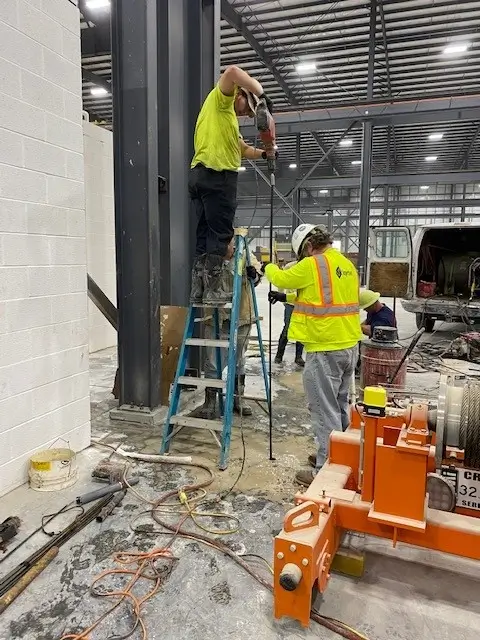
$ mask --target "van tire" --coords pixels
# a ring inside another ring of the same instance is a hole
[[[432,333],[434,329],[435,324],[435,320],[429,316],[427,316],[422,313],[416,313],[416,325],[418,329],[425,328],[425,333]]]

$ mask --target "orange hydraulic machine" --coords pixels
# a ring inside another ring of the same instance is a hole
[[[287,616],[299,620],[305,627],[309,624],[312,601],[312,587],[323,593],[328,585],[332,561],[339,547],[343,532],[350,530],[406,543],[480,560],[480,383],[466,381],[450,376],[442,376],[436,410],[425,404],[409,404],[404,408],[387,408],[386,391],[381,387],[366,387],[362,405],[352,406],[351,426],[344,432],[331,432],[329,458],[305,493],[295,495],[296,506],[287,513],[282,531],[274,539],[274,597],[276,618]]]

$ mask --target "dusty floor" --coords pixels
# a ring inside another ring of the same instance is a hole
[[[376,539],[356,539],[356,545],[367,549],[366,574],[359,580],[334,575],[324,598],[317,597],[316,606],[326,615],[339,618],[368,636],[369,640],[452,640],[477,640],[480,627],[480,568],[477,563],[405,547],[393,551],[387,543]],[[289,345],[284,364],[274,369],[274,461],[268,457],[268,418],[259,406],[254,403],[254,414],[233,431],[229,469],[216,473],[205,508],[236,515],[240,521],[239,532],[222,538],[238,553],[256,553],[272,562],[272,538],[281,527],[283,515],[292,504],[294,474],[314,447],[303,394],[300,373],[293,365],[293,346]],[[267,640],[287,638],[323,638],[329,640],[338,637],[313,623],[307,631],[290,621],[274,621],[271,595],[236,565],[215,550],[186,539],[177,539],[172,547],[177,560],[161,591],[144,608],[149,640],[252,638]],[[5,640],[58,640],[68,633],[78,634],[107,610],[108,602],[89,593],[93,577],[112,566],[112,553],[123,550],[146,551],[163,544],[166,537],[156,534],[149,516],[139,516],[146,507],[135,495],[129,493],[121,510],[101,524],[93,523],[67,543],[44,573],[0,616],[0,639]],[[115,349],[95,354],[91,357],[92,438],[115,447],[121,445],[143,453],[158,453],[161,430],[110,421],[108,410],[116,405],[110,393],[115,369]],[[54,494],[38,494],[23,486],[0,500],[0,521],[9,515],[21,515],[23,523],[19,540],[37,527],[43,514],[54,512],[79,494],[96,487],[89,476],[95,463],[112,452],[93,446],[79,457],[81,473],[77,485]],[[150,499],[193,480],[205,478],[204,471],[135,462],[132,471],[140,477],[139,491]],[[172,453],[191,454],[195,460],[216,469],[219,448],[209,434],[185,429],[173,442]],[[127,633],[133,622],[124,608],[118,608],[88,640],[118,639]],[[40,533],[1,565],[2,576],[48,539]],[[426,389],[434,393],[439,380],[436,372],[410,373],[407,384],[419,392]],[[248,393],[261,397],[258,357],[248,358]],[[407,338],[415,332],[413,317],[398,310],[401,337]],[[428,341],[448,341],[459,328],[444,324]],[[273,308],[273,331],[275,339],[281,330],[283,310],[278,304]],[[262,288],[259,292],[260,312],[268,316]],[[228,527],[232,522],[203,520],[209,526]],[[66,516],[47,527],[58,531],[65,524]],[[242,430],[246,452],[244,471],[236,483],[243,459]],[[268,570],[253,560],[258,572],[268,579]],[[132,532],[132,526],[139,524],[151,534]],[[138,629],[132,638],[142,638]],[[118,579],[108,586],[120,586]],[[264,339],[268,330],[264,321]]]

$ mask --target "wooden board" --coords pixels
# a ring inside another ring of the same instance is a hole
[[[408,287],[409,269],[409,265],[405,263],[386,262],[370,263],[370,272],[368,288],[379,293],[383,296],[388,297],[403,297],[407,295]]]
[[[170,306],[162,306],[160,312],[161,352],[161,405],[168,405],[170,386],[174,379],[178,361],[179,352],[182,342],[186,318],[188,309],[186,307]]]
[[[161,357],[161,405],[168,405],[170,385],[172,384],[175,374],[178,361],[179,353],[183,337],[185,323],[188,309],[186,307],[170,306],[162,306],[160,312]],[[121,394],[119,389],[120,381],[119,372],[117,368],[114,386],[112,393],[117,400]]]

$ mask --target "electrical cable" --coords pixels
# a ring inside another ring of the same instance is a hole
[[[74,509],[81,509],[81,516],[84,512],[84,508],[77,505],[73,502],[63,506],[56,514],[51,514],[43,516],[41,525],[31,533],[23,540],[7,553],[0,558],[0,564],[22,547],[37,534],[41,532],[50,537],[57,535],[57,533],[49,532],[45,531],[44,527],[57,517],[62,514]],[[46,522],[45,521],[46,518],[50,518]]]

